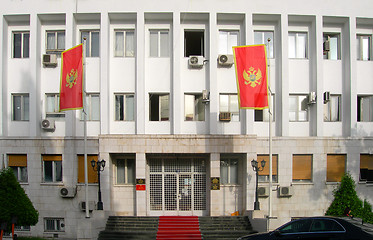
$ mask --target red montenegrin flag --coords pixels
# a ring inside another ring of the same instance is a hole
[[[60,111],[79,109],[83,108],[83,43],[72,48],[67,50],[62,53],[61,62],[62,68],[61,68],[60,91]]]
[[[233,47],[233,50],[235,62],[236,75],[238,92],[238,96],[240,108],[263,109],[268,108],[268,97],[267,74],[267,68],[266,49],[264,44],[259,45],[241,46]]]

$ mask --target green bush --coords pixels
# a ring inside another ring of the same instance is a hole
[[[356,186],[354,181],[349,173],[346,173],[342,178],[341,183],[338,188],[333,191],[334,199],[329,207],[326,212],[326,215],[337,216],[341,217],[346,215],[346,209],[351,209],[350,215],[360,218],[365,222],[373,223],[373,217],[372,208],[369,202],[364,199],[364,203],[358,196],[355,189]]]
[[[11,221],[15,216],[17,220],[16,225],[35,225],[38,221],[38,211],[34,207],[24,190],[20,185],[17,180],[11,168],[1,170],[0,173],[0,222],[6,222],[8,226],[11,226]]]

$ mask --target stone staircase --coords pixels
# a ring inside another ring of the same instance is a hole
[[[157,235],[159,223],[159,217],[145,217],[123,216],[109,216],[105,229],[106,230],[100,232],[99,235],[98,240],[117,240],[121,239],[138,240],[153,240],[157,239]],[[221,217],[198,217],[199,223],[199,229],[202,239],[207,240],[236,240],[238,237],[254,233],[248,217],[246,216],[223,216]],[[164,225],[165,229],[172,230],[173,226]],[[193,238],[181,238],[181,237],[177,239],[191,239]],[[167,238],[170,239],[176,239],[178,238]],[[189,230],[194,231],[194,228]]]
[[[246,216],[220,216],[218,217],[199,217],[200,229],[202,235],[202,239],[207,240],[235,240],[239,237],[251,234],[256,233],[252,228],[249,218]]]

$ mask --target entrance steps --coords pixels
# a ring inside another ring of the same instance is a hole
[[[199,225],[198,216],[161,216],[159,218],[159,222],[157,236],[156,240],[165,240],[169,239],[182,240],[201,240],[201,233],[199,229]]]
[[[238,237],[254,233],[248,217],[246,216],[197,217],[187,216],[189,217],[175,216],[147,217],[121,216],[110,216],[107,221],[105,230],[100,232],[99,235],[98,240],[117,240],[121,239],[138,240],[166,240],[170,239],[179,240],[190,240],[194,239],[213,240],[236,240]]]

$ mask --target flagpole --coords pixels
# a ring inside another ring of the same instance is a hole
[[[270,64],[268,56],[268,54],[271,54],[269,50],[267,56],[268,71],[267,80],[268,78],[267,85],[268,83],[269,100],[269,106],[268,110],[269,116],[269,198],[268,217],[268,221],[271,219],[272,215],[272,166],[272,117],[272,110],[271,112],[272,104],[272,95],[270,87]],[[268,43],[267,48],[270,50],[270,43],[271,39],[269,38],[267,39]]]
[[[85,206],[86,218],[90,218],[89,211],[89,201],[88,192],[89,194],[88,187],[88,171],[87,150],[87,128],[86,99],[86,39],[84,36],[83,41],[83,106],[84,126],[84,164],[85,184]]]

